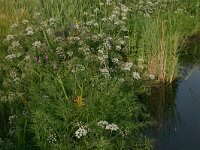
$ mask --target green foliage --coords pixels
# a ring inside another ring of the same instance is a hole
[[[36,0],[32,1],[26,0],[9,1],[1,0],[0,5],[0,31],[1,35],[0,78],[0,124],[4,127],[0,129],[0,148],[9,149],[150,149],[151,141],[140,132],[149,125],[149,117],[145,108],[140,102],[137,96],[147,93],[147,81],[151,79],[163,82],[171,82],[177,77],[178,71],[180,49],[184,43],[183,37],[191,35],[197,32],[199,28],[199,0],[174,1],[170,0],[161,1],[153,0],[126,0],[104,0],[100,1],[92,0],[67,0],[63,1],[59,0]],[[11,16],[9,21],[7,16]],[[8,33],[8,37],[3,36]]]
[[[23,20],[17,24],[11,26],[9,35],[4,39],[4,43],[7,47],[7,54],[4,60],[4,65],[6,63],[4,79],[2,79],[2,96],[1,101],[3,105],[10,103],[13,109],[9,114],[10,126],[9,130],[14,129],[11,136],[12,138],[13,146],[19,149],[32,149],[36,148],[43,149],[114,149],[133,148],[140,143],[141,147],[150,147],[150,142],[143,144],[140,142],[146,137],[140,132],[149,124],[149,117],[144,106],[137,99],[137,94],[145,92],[145,87],[139,73],[137,73],[137,66],[130,62],[128,56],[128,42],[127,19],[125,18],[128,14],[127,6],[113,3],[112,8],[109,4],[110,13],[100,14],[89,17],[81,24],[75,24],[69,29],[67,34],[59,31],[58,26],[58,20],[54,18],[47,19],[41,14],[35,13],[32,20]],[[102,127],[101,121],[107,122]],[[114,8],[118,12],[114,15]],[[4,140],[11,138],[5,137]],[[103,19],[105,18],[107,23]]]

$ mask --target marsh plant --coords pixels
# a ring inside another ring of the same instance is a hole
[[[139,70],[137,65],[132,62],[128,56],[129,44],[129,32],[127,27],[129,8],[125,5],[121,3],[113,3],[105,3],[105,7],[109,7],[109,12],[104,14],[100,14],[100,7],[95,9],[94,15],[88,16],[86,11],[85,21],[81,24],[75,22],[69,29],[67,34],[60,32],[57,18],[52,18],[46,19],[42,13],[35,13],[32,20],[23,20],[11,26],[9,34],[4,38],[4,44],[7,49],[7,54],[4,60],[6,66],[4,69],[5,75],[2,80],[1,99],[2,106],[10,105],[9,111],[7,119],[8,129],[12,134],[5,132],[6,136],[1,141],[10,140],[12,147],[20,149],[32,149],[36,148],[45,149],[115,149],[126,148],[130,149],[139,148],[150,148],[151,142],[140,132],[150,123],[149,118],[145,108],[137,99],[137,95],[146,92],[144,83],[141,79],[143,76]]]

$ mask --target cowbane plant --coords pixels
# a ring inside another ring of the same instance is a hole
[[[103,129],[112,130],[110,131],[115,131],[119,130],[119,128],[116,124],[112,123],[110,124],[106,121],[100,121],[96,124],[99,126],[103,128]]]
[[[69,28],[67,36],[62,33],[60,33],[58,23],[56,18],[43,18],[41,13],[35,13],[32,20],[19,22],[17,27],[11,29],[9,35],[5,38],[4,43],[7,47],[7,55],[4,60],[7,65],[6,75],[3,82],[5,89],[2,95],[1,101],[13,104],[20,104],[17,116],[13,121],[17,131],[15,136],[19,135],[27,137],[24,146],[31,147],[35,144],[37,148],[44,149],[113,149],[120,148],[125,149],[132,147],[145,138],[139,130],[144,128],[148,123],[148,115],[145,114],[145,109],[137,100],[137,94],[141,92],[140,87],[136,84],[142,84],[137,75],[134,79],[133,74],[136,70],[137,66],[129,59],[128,53],[129,53],[127,20],[129,8],[123,4],[110,1],[98,6],[94,13],[89,15],[82,24],[75,22],[73,26]],[[74,125],[79,121],[83,122],[88,126],[82,125],[78,126]],[[25,109],[28,115],[21,115]],[[97,10],[106,9],[108,13]],[[108,121],[98,121],[102,118]],[[16,143],[24,143],[20,141]]]

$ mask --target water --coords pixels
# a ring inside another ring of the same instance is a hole
[[[170,115],[166,115],[165,113],[160,113],[161,117],[156,119],[160,119],[157,126],[155,134],[157,141],[155,144],[154,149],[157,150],[200,150],[200,69],[196,67],[196,69],[190,76],[185,79],[183,79],[179,82],[174,99],[174,106],[171,105],[171,108],[168,108],[167,113]],[[168,101],[167,107],[170,106]],[[165,95],[167,94],[165,90]]]

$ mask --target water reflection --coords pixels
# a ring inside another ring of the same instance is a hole
[[[160,149],[164,143],[166,145],[169,141],[169,136],[167,135],[175,135],[176,133],[176,125],[179,120],[180,117],[179,114],[176,109],[175,99],[177,87],[179,82],[177,80],[174,84],[166,86],[167,85],[162,84],[153,86],[151,89],[151,95],[149,98],[149,100],[147,106],[149,106],[149,109],[153,116],[155,120],[155,127],[154,138],[155,136],[157,140],[154,147],[156,148],[154,149]]]

